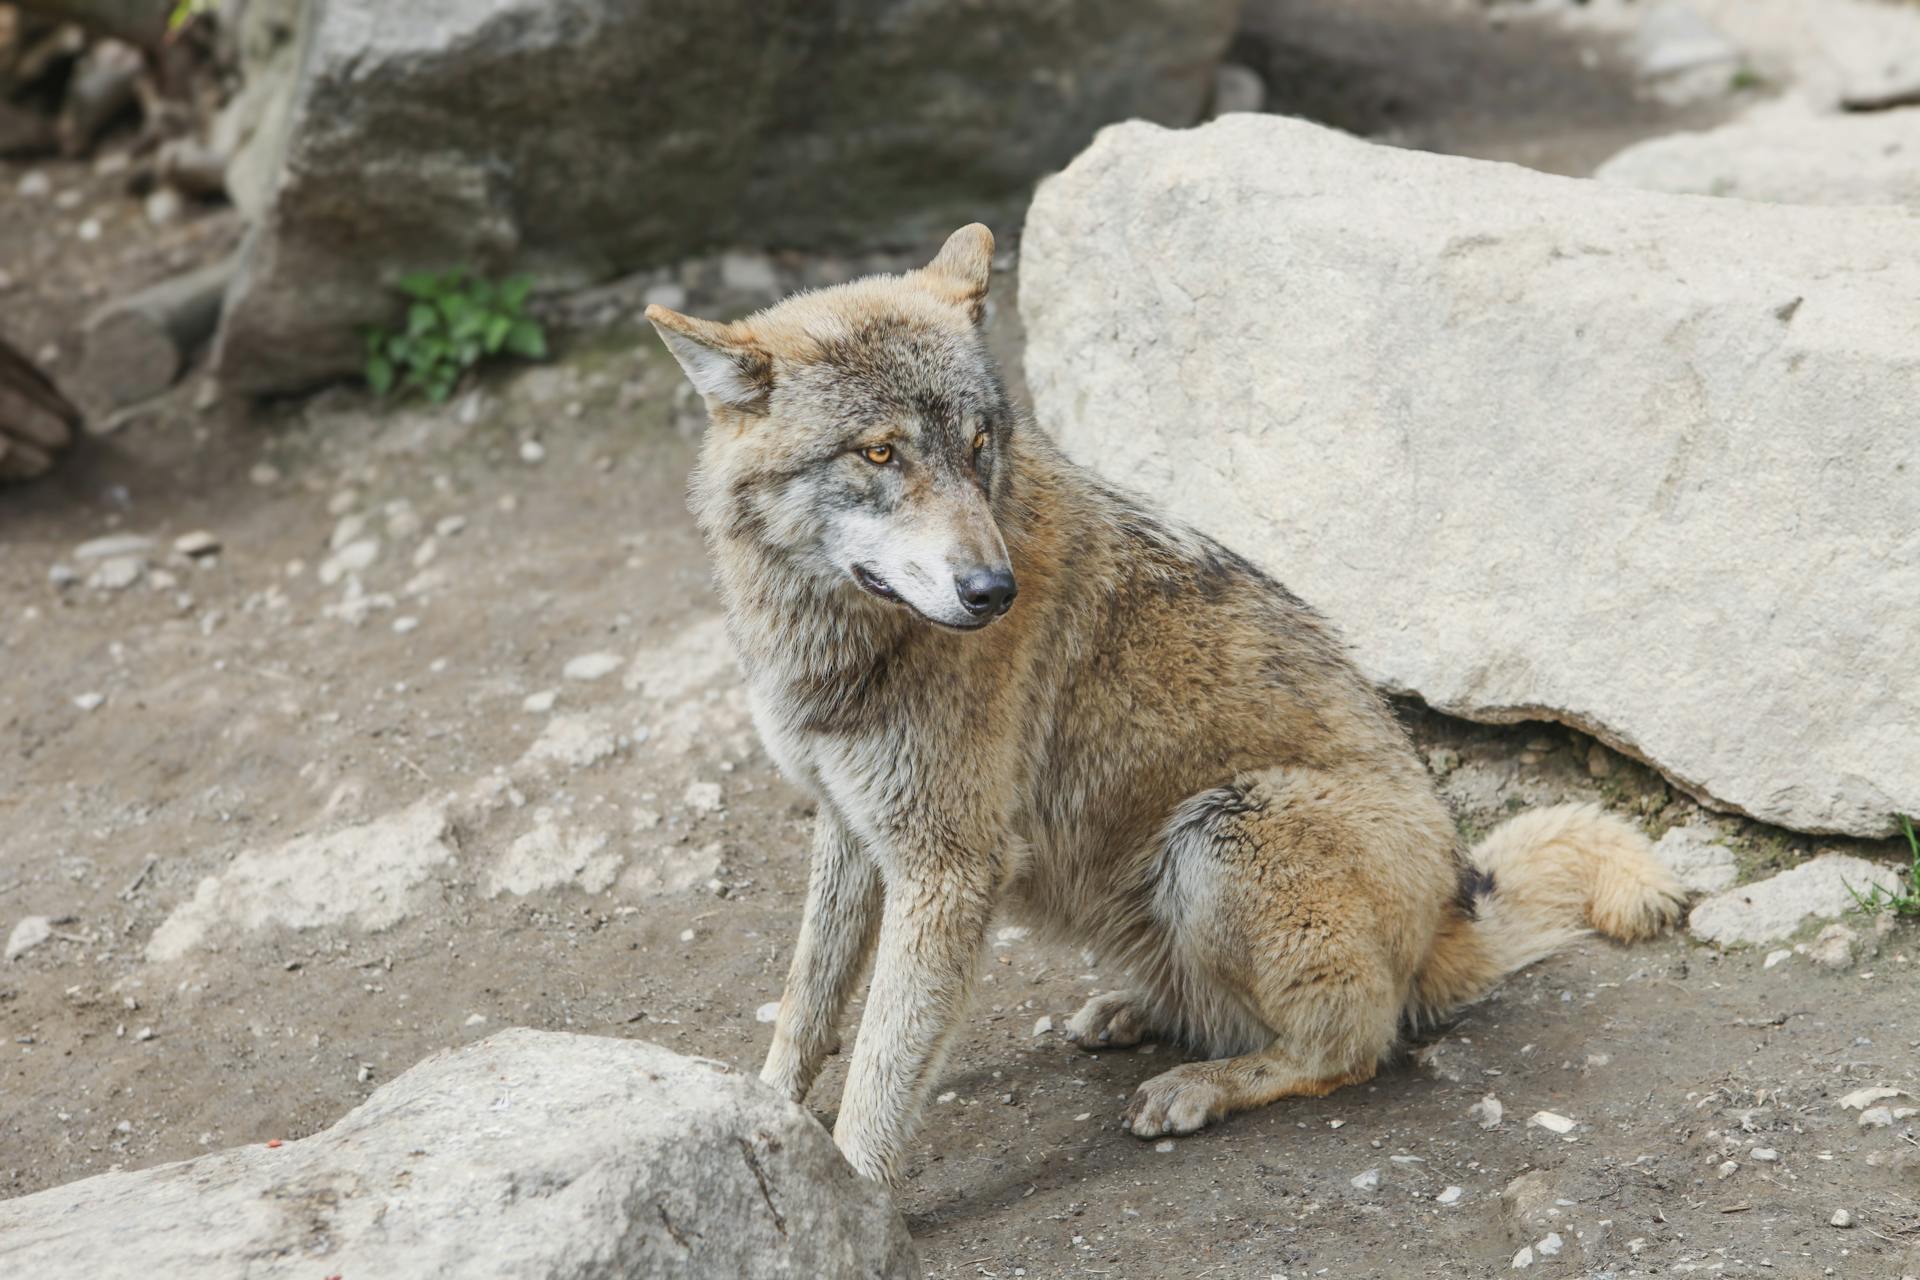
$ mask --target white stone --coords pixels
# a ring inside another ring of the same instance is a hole
[[[1450,1185],[1435,1196],[1435,1203],[1445,1206],[1453,1205],[1461,1199],[1464,1193],[1463,1188],[1457,1185]]]
[[[703,781],[688,783],[683,796],[683,803],[692,810],[703,813],[716,813],[724,806],[722,789],[719,783]]]
[[[1779,1161],[1779,1154],[1776,1149],[1763,1147],[1756,1147],[1750,1150],[1749,1155],[1756,1161],[1764,1163],[1773,1163]]]
[[[1883,1106],[1877,1106],[1864,1109],[1857,1120],[1858,1126],[1864,1128],[1878,1128],[1891,1126],[1894,1119],[1891,1109]]]
[[[602,652],[578,655],[566,663],[563,669],[563,678],[579,681],[592,681],[600,679],[623,666],[623,660],[618,655]]]
[[[1686,889],[1695,893],[1715,893],[1732,885],[1738,878],[1737,864],[1732,850],[1716,840],[1717,832],[1710,825],[1671,828],[1654,844],[1654,857],[1671,871]]]
[[[557,714],[549,721],[523,758],[523,763],[530,765],[555,764],[571,769],[590,767],[616,754],[619,748],[618,736],[614,728],[600,716],[592,714]]]
[[[922,1274],[905,1227],[880,1185],[857,1178],[814,1117],[744,1071],[641,1042],[512,1028],[428,1058],[376,1091],[335,1125],[306,1139],[241,1147],[132,1173],[109,1173],[0,1203],[7,1274],[44,1280],[144,1280],[159,1276],[204,1278],[542,1277],[553,1280],[616,1276],[864,1276],[901,1280]]]
[[[1502,1123],[1505,1108],[1495,1095],[1489,1094],[1469,1108],[1469,1116],[1477,1121],[1481,1129],[1494,1129]]]
[[[1903,1091],[1897,1088],[1882,1086],[1874,1086],[1856,1090],[1845,1095],[1838,1102],[1843,1109],[1860,1109],[1882,1100],[1903,1095]]]
[[[75,707],[84,712],[90,712],[97,709],[105,703],[105,696],[99,692],[89,691],[76,696],[72,700]]]
[[[522,702],[523,710],[535,714],[544,714],[553,710],[557,697],[557,691],[549,689],[528,695]]]
[[[1115,125],[1035,196],[1022,245],[1020,301],[1029,339],[1025,366],[1039,421],[1081,462],[1148,495],[1263,565],[1338,625],[1369,675],[1447,712],[1485,720],[1552,717],[1593,733],[1719,806],[1802,830],[1889,835],[1893,813],[1920,809],[1920,637],[1907,603],[1920,594],[1920,561],[1900,554],[1917,525],[1914,505],[1887,476],[1920,473],[1920,442],[1909,407],[1920,398],[1920,266],[1908,213],[1882,209],[1806,209],[1672,196],[1368,143],[1296,120],[1238,114],[1189,131]]]
[[[51,923],[48,917],[39,915],[21,917],[9,934],[5,949],[5,960],[12,961],[48,940],[52,935]]]
[[[1541,1127],[1561,1136],[1570,1132],[1576,1127],[1576,1121],[1559,1114],[1542,1110],[1530,1116],[1527,1123],[1529,1127]]]
[[[1031,1034],[1036,1037],[1046,1035],[1053,1030],[1054,1023],[1050,1015],[1042,1015],[1033,1024]]]
[[[1537,1256],[1550,1257],[1558,1255],[1564,1246],[1564,1241],[1558,1233],[1549,1233],[1534,1245]]]
[[[1660,191],[1803,205],[1897,205],[1920,210],[1920,106],[1867,114],[1820,115],[1795,99],[1758,108],[1735,121],[1707,131],[1674,134],[1639,143],[1608,160],[1594,174],[1601,181]]]
[[[1901,875],[1896,869],[1846,854],[1827,853],[1761,881],[1739,886],[1699,902],[1689,914],[1689,928],[1697,938],[1726,945],[1774,942],[1793,934],[1807,919],[1838,917],[1856,905],[1854,891],[1864,895],[1876,886],[1892,892],[1900,889]]]
[[[759,1006],[756,1011],[756,1021],[762,1024],[769,1024],[775,1022],[778,1016],[780,1005],[780,1001],[770,1001]]]
[[[721,867],[723,847],[718,841],[700,845],[664,845],[635,855],[632,865],[620,879],[619,890],[624,895],[647,898],[683,892],[711,880]]]
[[[1778,949],[1768,953],[1763,963],[1763,969],[1770,969],[1792,958],[1793,953],[1791,949]]]
[[[1370,1168],[1350,1178],[1350,1185],[1360,1191],[1372,1191],[1379,1188],[1381,1181],[1381,1171],[1377,1168]]]
[[[1513,1257],[1511,1264],[1512,1269],[1523,1269],[1531,1266],[1534,1260],[1534,1249],[1530,1246],[1524,1246]]]
[[[325,834],[299,836],[276,846],[244,852],[222,872],[202,878],[193,897],[177,906],[153,934],[145,948],[148,961],[177,960],[209,940],[277,925],[300,929],[346,924],[371,932],[389,927],[410,915],[413,893],[453,852],[446,839],[447,817],[440,803],[424,801],[396,814]]]
[[[203,529],[182,534],[174,539],[173,548],[177,554],[193,558],[212,555],[221,549],[221,542],[217,535]]]
[[[1854,1225],[1854,1217],[1847,1209],[1836,1209],[1829,1219],[1829,1225],[1836,1228],[1846,1229]]]
[[[613,883],[624,861],[618,851],[609,851],[610,838],[604,831],[564,827],[552,811],[543,808],[535,811],[533,828],[516,839],[483,875],[481,888],[486,898],[496,898],[504,892],[524,896],[564,887],[577,887],[589,893],[601,893]]]

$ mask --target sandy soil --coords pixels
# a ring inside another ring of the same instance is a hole
[[[88,442],[47,481],[0,495],[1,930],[29,913],[53,918],[55,936],[0,970],[0,1196],[322,1128],[426,1053],[514,1024],[637,1037],[755,1068],[770,1033],[756,1011],[777,998],[803,891],[809,808],[773,771],[749,726],[682,493],[697,427],[671,364],[635,322],[636,297],[610,291],[552,364],[493,373],[442,409],[383,406],[348,388],[278,405],[200,407],[197,378],[112,436]],[[1850,971],[1667,940],[1629,950],[1590,941],[1521,975],[1372,1085],[1239,1117],[1189,1140],[1142,1144],[1115,1127],[1130,1089],[1178,1059],[1169,1046],[1089,1057],[1044,1027],[1119,978],[1094,960],[997,930],[972,1017],[916,1145],[899,1197],[933,1276],[1466,1276],[1507,1272],[1524,1247],[1537,1274],[1897,1275],[1920,1272],[1920,1150],[1911,1120],[1865,1129],[1838,1099],[1864,1085],[1920,1090],[1913,928],[1900,926]],[[220,249],[233,228],[215,211],[155,238],[106,174],[45,165],[70,207],[12,199],[21,170],[0,165],[0,242],[16,286],[0,297],[0,327],[31,351],[63,340],[90,297]],[[1635,765],[1558,726],[1471,727],[1408,708],[1407,717],[1470,834],[1516,809],[1568,797],[1595,797],[1659,831],[1700,814]],[[1751,877],[1805,857],[1810,841],[1746,822],[1719,820]],[[116,533],[156,540],[132,586],[97,585],[79,544]],[[709,263],[690,269],[694,308],[722,312],[748,304]],[[829,1118],[845,1068],[836,1058],[811,1101]],[[219,552],[190,558],[172,540],[205,529]],[[80,242],[73,226],[99,209],[103,234]],[[1000,316],[995,338],[1017,358],[1017,326]],[[1564,1136],[1528,1120],[1542,1111],[1574,1121]],[[843,266],[790,263],[796,279]]]

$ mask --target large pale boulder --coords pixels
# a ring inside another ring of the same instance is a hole
[[[310,0],[292,100],[252,107],[285,150],[246,267],[229,300],[217,359],[221,378],[240,391],[282,391],[360,367],[363,325],[391,320],[399,309],[389,286],[405,272],[465,265],[490,274],[530,270],[543,287],[568,287],[720,246],[868,248],[936,238],[967,220],[1016,217],[1035,178],[1065,163],[1105,122],[1132,117],[1187,124],[1200,116],[1238,7],[1236,0],[976,0],[847,0],[811,5],[743,0],[455,0],[406,5],[384,0]]]
[[[444,1277],[462,1280],[612,1280],[616,1277],[918,1277],[915,1251],[883,1188],[853,1174],[816,1120],[751,1077],[647,1043],[519,1029],[431,1057],[382,1088],[331,1128],[301,1141],[239,1148],[138,1172],[106,1174],[0,1203],[0,1274],[46,1280],[273,1280],[280,1277]]]
[[[1446,711],[1481,720],[1556,719],[1590,731],[1715,805],[1812,832],[1890,833],[1892,813],[1920,811],[1920,507],[1912,496],[1920,474],[1920,220],[1896,210],[1799,208],[1665,195],[1375,145],[1298,121],[1234,116],[1188,133],[1118,125],[1038,193],[1025,230],[1020,301],[1029,336],[1026,371],[1040,420],[1076,456],[1249,554],[1333,618],[1372,677]]]
[[[1595,171],[1599,180],[1654,190],[1783,203],[1822,205],[1897,205],[1920,211],[1920,106],[1865,114],[1816,114],[1795,100],[1765,106],[1719,128],[1652,139],[1625,149]]]

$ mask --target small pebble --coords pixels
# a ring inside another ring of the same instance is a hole
[[[1381,1178],[1380,1170],[1376,1168],[1370,1168],[1350,1178],[1350,1185],[1361,1191],[1374,1191],[1380,1186]]]
[[[1457,1203],[1463,1195],[1463,1188],[1456,1185],[1447,1187],[1435,1197],[1436,1204],[1445,1205],[1451,1205]]]
[[[1854,1225],[1854,1217],[1847,1209],[1836,1209],[1828,1221],[1830,1226],[1843,1229],[1850,1228]]]
[[[84,712],[94,711],[104,704],[105,698],[103,694],[96,692],[87,692],[72,698],[73,705]]]
[[[542,462],[547,454],[543,446],[538,440],[528,440],[522,442],[519,448],[519,454],[522,461],[530,465],[536,465]]]
[[[779,1010],[779,1001],[770,1001],[758,1007],[755,1014],[756,1021],[763,1024],[769,1024],[776,1021]]]
[[[558,697],[555,690],[544,690],[527,696],[522,702],[523,710],[535,714],[544,714],[552,710]]]
[[[1169,1153],[1175,1150],[1176,1144],[1170,1140],[1163,1140],[1155,1144],[1155,1151],[1162,1154]]]
[[[1756,1161],[1767,1163],[1777,1162],[1780,1154],[1774,1148],[1755,1147],[1748,1154]]]
[[[563,675],[567,680],[591,681],[600,679],[620,668],[624,661],[617,655],[600,652],[581,655],[568,661],[563,668]]]

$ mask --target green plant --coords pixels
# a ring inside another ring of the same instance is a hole
[[[380,326],[367,330],[365,377],[372,391],[383,396],[395,389],[418,389],[434,402],[445,401],[468,369],[503,351],[529,359],[543,359],[547,353],[546,336],[539,322],[523,313],[531,281],[519,275],[495,283],[472,276],[462,268],[442,273],[415,273],[401,278],[397,288],[410,299],[404,329],[397,333]]]
[[[1904,891],[1897,893],[1891,892],[1878,885],[1871,886],[1868,893],[1863,894],[1850,885],[1846,886],[1859,911],[1867,913],[1889,912],[1900,917],[1920,917],[1920,838],[1911,819],[1903,815],[1897,818],[1909,846],[1911,862],[1908,871],[1908,885]]]
[[[202,14],[214,11],[217,7],[219,0],[177,0],[170,13],[168,23],[168,34],[169,40],[189,22]]]

